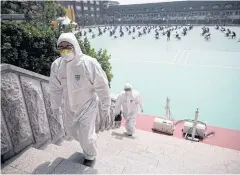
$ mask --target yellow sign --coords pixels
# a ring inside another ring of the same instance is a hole
[[[66,8],[65,11],[66,9],[66,14],[69,19],[74,22],[75,22],[75,14],[74,9]]]

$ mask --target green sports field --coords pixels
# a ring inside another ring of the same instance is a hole
[[[200,35],[201,31],[201,27],[194,27],[190,32],[179,41],[172,36],[170,42],[166,42],[166,36],[160,35],[160,40],[155,40],[153,31],[149,34],[135,40],[125,32],[125,37],[114,39],[109,37],[107,33],[94,39],[90,39],[92,45],[97,49],[102,48],[106,48],[112,56],[111,64],[114,77],[111,84],[113,93],[117,93],[121,92],[126,81],[130,82],[136,90],[140,92],[144,101],[145,107],[144,113],[148,115],[159,116],[164,115],[164,106],[166,97],[170,97],[171,101],[172,117],[176,119],[194,118],[194,111],[199,107],[199,120],[204,121],[208,124],[211,125],[240,130],[240,51],[239,32],[239,28],[235,27],[228,27],[237,33],[237,39],[229,39],[220,31],[210,27],[211,39],[207,41]]]

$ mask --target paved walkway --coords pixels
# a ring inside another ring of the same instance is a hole
[[[40,150],[32,148],[28,150],[18,157],[6,163],[2,169],[2,173],[8,174],[17,173],[36,173],[71,174],[92,173],[90,174],[103,173],[109,174],[134,173],[142,174],[149,173],[217,173],[215,174],[222,173],[240,173],[240,152],[235,150],[213,146],[202,143],[197,143],[169,136],[161,135],[139,130],[138,129],[135,137],[129,137],[125,136],[123,127],[117,130],[100,133],[98,143],[99,154],[94,168],[88,168],[80,164],[83,160],[82,151],[77,141],[64,141],[58,145],[50,144]]]

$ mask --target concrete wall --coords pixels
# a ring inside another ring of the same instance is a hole
[[[48,83],[48,79],[49,78],[21,68],[6,64],[2,64],[1,67],[1,156],[3,161],[17,154],[30,145],[38,148],[49,140],[57,140],[63,137],[65,133],[63,125],[63,120],[61,116],[54,116],[51,109]]]

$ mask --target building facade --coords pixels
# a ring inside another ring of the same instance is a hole
[[[104,9],[106,10],[109,6],[113,5],[117,5],[120,4],[116,1],[92,1],[75,0],[71,1],[56,1],[60,4],[66,8],[67,15],[72,21],[76,22],[81,25],[81,24],[86,25],[102,23],[104,11]]]
[[[106,9],[105,9],[104,13],[108,18],[108,22],[115,23],[120,23],[124,24],[133,23],[143,23],[145,24],[149,23],[164,24],[174,24],[183,23],[202,24],[210,23],[219,24],[223,23],[240,24],[240,1],[177,1],[175,2],[153,3],[144,4],[124,5],[118,5],[110,6]]]

